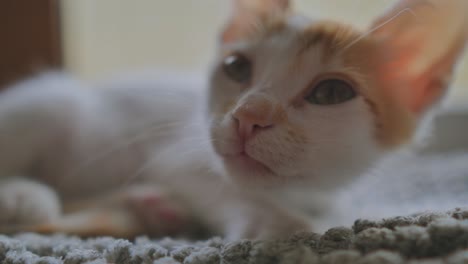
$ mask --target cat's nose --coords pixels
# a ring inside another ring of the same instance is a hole
[[[271,128],[274,126],[278,119],[278,105],[274,103],[266,98],[259,97],[255,97],[247,100],[242,104],[235,109],[232,115],[236,122],[237,126],[238,133],[242,140],[246,140],[252,137],[259,131]]]

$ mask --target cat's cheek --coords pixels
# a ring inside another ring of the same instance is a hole
[[[211,128],[211,135],[213,147],[216,153],[221,157],[229,155],[233,155],[237,153],[239,145],[238,138],[235,131],[235,123],[228,118],[224,118],[218,122],[215,122]]]
[[[368,105],[363,100],[358,98],[357,100],[341,105],[334,107],[310,107],[306,114],[305,120],[310,120],[303,123],[305,131],[309,131],[305,146],[305,153],[296,161],[295,166],[298,169],[300,176],[313,186],[326,189],[339,187],[351,181],[360,175],[365,174],[373,164],[381,158],[384,152],[379,145],[376,138],[376,127],[374,114],[368,109]]]

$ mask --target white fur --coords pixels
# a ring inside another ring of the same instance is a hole
[[[45,223],[59,217],[61,210],[59,199],[53,190],[48,186],[35,182],[17,177],[14,177],[9,179],[5,179],[0,182],[0,223],[13,226],[20,223],[27,224]]]

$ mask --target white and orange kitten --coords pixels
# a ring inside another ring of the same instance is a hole
[[[373,23],[367,32],[361,32],[345,24],[329,21],[309,20],[292,12],[288,0],[234,0],[233,15],[220,36],[218,50],[207,85],[186,76],[135,76],[116,80],[98,87],[89,87],[62,75],[51,74],[17,84],[0,95],[0,229],[8,230],[60,231],[85,235],[108,234],[122,236],[141,234],[166,235],[186,232],[199,223],[230,239],[281,237],[300,230],[314,230],[314,223],[327,207],[327,194],[350,183],[384,158],[411,142],[428,112],[445,93],[468,36],[468,0],[402,0]]]

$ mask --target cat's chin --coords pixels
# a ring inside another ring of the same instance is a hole
[[[229,177],[235,182],[242,185],[255,187],[253,186],[263,187],[274,186],[276,181],[277,183],[280,177],[266,165],[254,159],[246,154],[242,153],[240,154],[227,156],[223,156],[223,162],[226,168],[229,173]]]
[[[259,174],[274,174],[272,170],[262,163],[256,160],[248,155],[244,153],[240,154],[229,158],[227,159],[238,165],[241,169],[245,169],[248,171],[255,172],[259,172]]]

